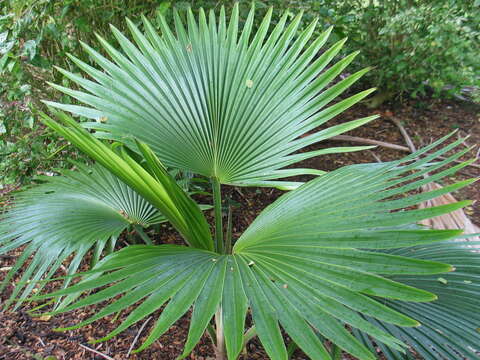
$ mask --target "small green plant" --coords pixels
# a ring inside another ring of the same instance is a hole
[[[473,280],[480,269],[478,257],[463,244],[447,242],[460,236],[461,230],[423,230],[416,222],[464,207],[469,201],[426,209],[398,211],[470,184],[473,180],[464,181],[430,192],[407,196],[408,192],[452,174],[470,162],[448,167],[451,162],[467,152],[467,148],[440,161],[435,161],[461,143],[462,138],[437,150],[448,136],[397,162],[348,166],[329,173],[291,166],[318,155],[361,150],[366,147],[329,148],[299,152],[306,147],[364,124],[376,117],[356,120],[315,131],[319,126],[372,93],[370,89],[332,103],[368,70],[362,70],[328,87],[355,57],[354,53],[330,65],[344,43],[342,39],[318,56],[331,30],[313,39],[316,21],[297,33],[301,15],[287,23],[287,13],[270,29],[271,9],[254,32],[254,11],[253,7],[239,34],[239,10],[236,4],[229,22],[222,7],[218,20],[214,12],[187,13],[187,27],[174,12],[175,35],[161,16],[161,34],[144,18],[144,32],[128,21],[135,44],[113,26],[112,30],[123,52],[99,38],[111,61],[86,44],[85,51],[102,67],[101,71],[72,56],[72,61],[90,77],[86,78],[59,68],[65,76],[85,91],[51,85],[88,106],[47,102],[55,119],[43,113],[42,121],[97,162],[93,167],[79,165],[79,170],[46,179],[46,183],[19,194],[0,223],[0,254],[25,245],[24,252],[7,276],[4,286],[32,255],[32,259],[6,306],[18,306],[27,301],[53,298],[56,302],[52,315],[109,300],[97,314],[67,329],[77,328],[137,304],[124,321],[101,341],[109,339],[164,306],[140,351],[154,343],[174,322],[192,308],[191,323],[182,358],[187,357],[206,331],[211,335],[218,359],[237,359],[246,341],[256,333],[271,359],[288,359],[282,329],[311,359],[329,359],[342,349],[360,359],[376,359],[366,340],[372,338],[391,354],[402,356],[412,336],[448,337],[448,342],[435,342],[429,353],[454,352],[471,357],[479,337],[471,335],[479,315],[470,311],[477,287],[454,279]],[[276,187],[288,191],[262,212],[238,239],[233,239],[230,220],[225,227],[222,212],[222,185]],[[167,171],[167,167],[207,177],[211,183],[215,219],[213,235],[202,209]],[[181,236],[185,245],[161,244],[152,240],[142,229],[166,220]],[[64,260],[71,258],[63,289],[42,295],[43,279],[51,280]],[[144,242],[114,251],[116,239],[128,227],[136,228]],[[470,336],[463,337],[438,315],[438,306],[463,322]],[[91,270],[76,274],[83,257],[93,248]],[[462,274],[450,273],[459,258],[444,256],[445,248],[452,248],[461,259]],[[421,283],[439,275],[450,284],[448,289]],[[307,174],[316,177],[307,183],[283,180],[288,177]],[[451,296],[435,307],[425,304],[436,299],[434,292]],[[63,110],[93,120],[79,123]],[[428,325],[419,334],[417,317]],[[74,276],[81,276],[79,283],[69,286]],[[325,338],[334,345],[330,354]],[[250,312],[253,324],[246,322]]]

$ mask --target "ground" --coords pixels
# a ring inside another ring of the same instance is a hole
[[[31,318],[27,312],[28,308],[13,312],[0,312],[0,360],[41,359],[76,359],[126,359],[130,348],[139,345],[148,332],[158,314],[154,314],[140,333],[143,322],[138,323],[112,340],[98,344],[89,344],[88,341],[104,336],[117,325],[129,313],[125,312],[115,318],[111,316],[79,330],[63,332],[53,332],[55,327],[72,325],[94,313],[96,309],[92,307],[85,310],[80,310],[51,318]],[[433,100],[412,100],[403,104],[387,104],[376,110],[372,110],[360,105],[349,110],[329,125],[370,115],[375,112],[381,115],[379,119],[348,134],[349,135],[379,140],[404,146],[405,142],[398,129],[390,120],[392,117],[401,121],[417,147],[421,147],[454,130],[459,130],[455,136],[471,136],[464,141],[465,146],[480,144],[480,109],[474,105],[462,102]],[[234,210],[234,237],[238,237],[264,207],[276,199],[282,193],[276,190],[224,187],[224,194],[239,204]],[[188,330],[189,319],[187,315],[180,320],[149,349],[139,354],[130,355],[127,359],[162,359],[167,360],[176,358],[181,352]],[[324,170],[332,170],[344,165],[363,162],[386,161],[399,158],[407,153],[380,147],[369,151],[338,155],[329,155],[309,160],[304,165]],[[480,226],[479,186],[473,185],[453,195],[458,199],[471,199],[475,202],[464,211]],[[189,358],[194,359],[208,359],[214,356],[209,338],[204,336]],[[249,343],[247,359],[268,359],[258,341],[255,339]],[[480,176],[480,170],[477,160],[477,167],[468,167],[462,172],[446,180],[446,182]],[[4,268],[12,265],[19,252],[0,257],[0,280],[6,275]],[[177,242],[180,240],[169,230],[160,239],[164,242]],[[319,148],[327,146],[354,145],[359,144],[332,142],[322,143],[312,148]],[[307,359],[300,351],[296,351],[292,359]],[[478,149],[474,148],[469,154],[469,159],[478,155]],[[11,287],[0,297],[3,302],[9,294]],[[94,349],[102,354],[95,354]]]

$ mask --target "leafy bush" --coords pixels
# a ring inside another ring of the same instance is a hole
[[[442,259],[459,260],[443,256],[443,241],[459,237],[460,230],[426,230],[414,225],[423,219],[444,214],[470,203],[464,202],[420,210],[397,211],[470,184],[471,179],[431,192],[408,196],[408,192],[452,174],[469,162],[448,169],[448,164],[468,152],[467,148],[437,163],[436,159],[461,144],[462,138],[436,151],[447,137],[397,162],[348,166],[326,174],[315,169],[285,167],[322,154],[359,150],[363,148],[332,148],[302,152],[298,150],[371,121],[374,117],[351,121],[303,136],[367,96],[371,89],[329,105],[365,73],[364,69],[326,88],[355,57],[353,53],[327,68],[345,42],[341,40],[316,57],[329,35],[329,30],[312,39],[316,23],[310,24],[295,38],[302,16],[297,16],[287,25],[288,13],[270,29],[271,10],[255,32],[253,8],[239,34],[239,8],[235,5],[229,23],[222,7],[218,23],[213,11],[207,15],[200,10],[198,20],[188,11],[186,29],[178,15],[174,15],[175,35],[160,16],[161,35],[144,19],[145,34],[132,22],[127,22],[135,44],[113,27],[114,34],[123,52],[99,39],[112,61],[85,44],[85,50],[104,72],[72,56],[71,60],[88,75],[87,79],[66,70],[59,70],[68,78],[84,90],[53,86],[89,106],[53,102],[49,105],[96,121],[79,123],[62,111],[51,110],[57,120],[41,115],[45,123],[97,162],[93,169],[80,165],[80,171],[68,172],[18,196],[15,204],[0,222],[0,254],[25,245],[25,251],[6,278],[8,282],[29,257],[33,257],[8,303],[18,306],[26,301],[57,298],[54,314],[110,300],[98,313],[71,328],[79,327],[138,303],[124,321],[101,341],[108,339],[166,305],[140,350],[148,347],[193,306],[190,328],[182,359],[189,355],[206,329],[212,335],[219,359],[236,359],[244,346],[247,312],[251,313],[253,324],[248,333],[256,333],[271,359],[288,359],[281,329],[312,359],[330,359],[325,339],[359,359],[375,359],[371,351],[345,328],[347,323],[362,340],[370,336],[390,349],[392,354],[406,351],[402,340],[418,346],[403,334],[418,336],[418,312],[437,296],[424,289],[420,279],[455,270]],[[451,328],[451,322],[435,322],[435,329],[430,327],[434,311],[430,308],[424,337],[447,336],[449,340],[421,350],[432,356],[445,352],[472,356],[479,337],[474,335],[479,317],[468,300],[478,293],[477,286],[461,282],[455,273],[443,275],[451,284],[448,290],[431,289],[451,296],[444,308],[463,321],[468,337]],[[223,227],[221,185],[263,186],[293,189],[266,208],[235,242],[230,227]],[[212,184],[215,225],[214,237],[200,207],[166,170],[165,165],[208,177]],[[64,260],[71,257],[68,273],[74,274],[87,251],[94,247],[93,266],[77,283],[67,288],[72,276],[67,277],[64,290],[29,298],[39,278],[51,279]],[[180,233],[186,245],[155,244],[141,229],[164,218]],[[134,245],[112,252],[116,237],[129,226],[138,228],[146,245]],[[455,250],[466,266],[460,276],[474,279],[480,268],[478,257],[462,244]],[[318,176],[305,184],[281,180],[301,173]],[[99,139],[115,140],[112,145]],[[401,308],[406,301],[410,312]]]
[[[357,59],[360,66],[371,65],[376,67],[367,78],[372,86],[377,86],[382,90],[376,98],[381,101],[393,96],[404,93],[414,96],[425,93],[431,88],[437,95],[441,92],[459,93],[461,89],[467,86],[480,87],[480,61],[478,55],[480,48],[480,26],[478,20],[480,16],[480,5],[470,1],[452,1],[394,0],[392,1],[348,1],[320,2],[313,4],[309,11],[317,11],[326,16],[326,21],[335,24],[336,31],[341,36],[348,36],[351,40],[349,45],[362,51]]]

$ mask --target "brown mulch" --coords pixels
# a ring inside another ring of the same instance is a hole
[[[51,329],[58,327],[72,325],[98,311],[94,306],[49,318],[33,318],[23,309],[13,312],[0,312],[0,360],[44,359],[52,355],[56,359],[105,359],[103,355],[99,355],[84,347],[95,350],[113,359],[127,359],[128,352],[144,321],[138,323],[111,340],[98,344],[88,344],[90,340],[97,339],[104,336],[115,328],[128,315],[128,311],[121,313],[115,320],[113,315],[78,330],[56,332]],[[469,146],[480,143],[480,128],[479,109],[472,105],[451,101],[426,100],[410,102],[402,105],[387,104],[374,111],[362,106],[356,106],[328,124],[330,125],[370,115],[374,112],[381,114],[379,119],[348,134],[383,141],[405,146],[404,140],[398,130],[388,119],[393,116],[402,122],[417,147],[424,146],[457,128],[460,136],[471,135],[464,143]],[[234,237],[237,238],[265,206],[272,202],[281,194],[279,190],[224,187],[224,195],[234,201]],[[183,317],[165,334],[148,349],[139,354],[131,354],[128,359],[174,359],[181,353],[188,330],[190,313]],[[304,165],[324,170],[331,170],[348,164],[377,161],[370,151],[336,155],[328,155],[306,161]],[[474,185],[453,194],[458,199],[472,199],[475,203],[464,211],[480,226],[480,189],[478,185]],[[215,358],[209,337],[204,336],[193,352],[188,358],[202,360]],[[256,338],[249,343],[247,359],[267,359],[266,355]],[[398,151],[382,148],[372,150],[381,161],[397,159],[405,154]],[[479,176],[480,172],[478,168],[468,167],[463,172],[447,179],[446,183]],[[159,314],[158,310],[142,331],[134,348],[144,340]],[[19,252],[0,257],[0,268],[12,266]],[[179,238],[167,229],[161,238],[163,242],[178,242]],[[336,142],[323,143],[314,146],[309,150],[328,146],[359,145]],[[13,288],[11,284],[0,298],[4,302]],[[307,359],[304,355],[298,350],[293,359]],[[470,158],[476,156],[476,148],[469,154]],[[6,270],[1,270],[0,281],[5,276]]]

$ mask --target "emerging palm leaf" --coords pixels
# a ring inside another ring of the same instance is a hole
[[[324,154],[360,150],[366,147],[332,148],[298,154],[293,153],[307,146],[357,127],[376,118],[372,116],[332,127],[308,136],[301,137],[321,125],[368,95],[373,89],[364,91],[328,107],[329,103],[369,70],[361,70],[327,89],[327,85],[340,74],[357,54],[351,54],[324,71],[341,49],[345,40],[339,41],[318,57],[318,52],[328,39],[329,29],[307,45],[315,30],[316,20],[296,37],[301,14],[286,27],[287,13],[269,33],[271,8],[256,33],[252,35],[254,8],[250,13],[242,31],[238,37],[239,14],[237,4],[228,25],[222,8],[218,25],[212,11],[207,22],[205,13],[201,10],[198,24],[190,11],[188,15],[188,29],[184,28],[179,16],[175,13],[176,37],[163,18],[161,24],[162,36],[158,35],[148,21],[144,19],[145,36],[132,22],[128,22],[136,46],[117,30],[113,31],[125,54],[117,51],[103,39],[99,39],[113,63],[85,44],[84,49],[104,71],[97,70],[76,58],[70,57],[93,81],[61,69],[61,73],[90,93],[76,91],[55,84],[51,86],[94,108],[48,102],[48,104],[97,121],[83,125],[101,130],[97,135],[126,142],[129,134],[149,145],[168,167],[183,169],[217,179],[224,184],[295,187],[298,183],[274,182],[270,180],[306,173],[319,175],[323,172],[313,169],[279,169],[308,158]]]

